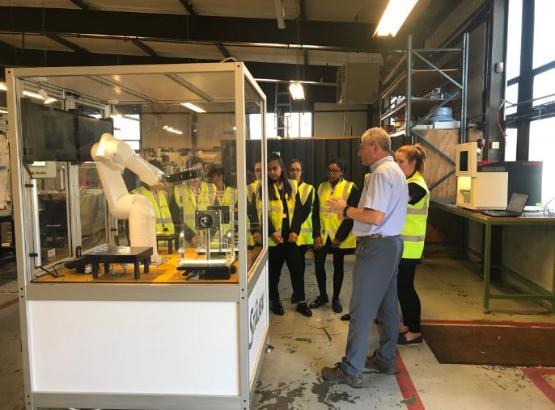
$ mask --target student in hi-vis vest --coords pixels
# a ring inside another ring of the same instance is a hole
[[[309,246],[310,248],[313,243],[312,210],[315,197],[315,187],[302,180],[303,169],[302,162],[296,158],[288,162],[288,170],[289,178],[297,182],[297,189],[300,199],[300,204],[303,208],[303,212],[306,218],[301,225],[301,229],[296,243],[298,247],[301,258],[301,271],[300,276],[304,285],[305,271],[305,256]],[[293,294],[291,300],[292,303],[296,303],[298,299],[297,295]]]
[[[402,235],[404,246],[402,257],[398,268],[397,285],[398,296],[402,314],[402,320],[398,341],[399,345],[419,344],[423,342],[420,325],[421,315],[421,303],[415,288],[414,283],[416,265],[421,262],[424,246],[427,220],[430,197],[430,193],[423,176],[426,153],[421,144],[401,146],[395,153],[395,160],[403,172],[407,179],[409,195],[409,199],[405,222],[403,228]]]
[[[296,181],[287,178],[284,165],[280,157],[274,154],[269,157],[268,164],[268,216],[269,270],[269,288],[270,308],[275,315],[284,315],[284,309],[279,296],[279,281],[284,261],[287,265],[293,282],[293,293],[297,300],[297,311],[307,317],[313,315],[305,300],[304,280],[301,276],[302,272],[300,251],[297,245],[302,223],[308,217],[304,213],[298,192]]]
[[[177,209],[177,219],[180,223],[184,234],[184,238],[188,246],[195,247],[200,245],[199,233],[196,229],[195,218],[195,211],[200,210],[207,210],[208,205],[214,205],[216,198],[216,188],[214,184],[203,181],[202,178],[205,174],[205,166],[203,160],[197,157],[192,157],[187,160],[186,165],[187,169],[196,170],[199,174],[197,178],[174,185],[173,192],[173,201]]]
[[[220,165],[214,165],[210,167],[207,175],[208,181],[212,183],[216,188],[216,197],[214,205],[224,206],[228,207],[230,222],[221,224],[221,229],[224,236],[224,240],[227,244],[225,237],[230,231],[232,235],[232,242],[234,241],[235,235],[235,230],[231,223],[232,218],[235,224],[237,220],[236,216],[237,206],[237,191],[235,188],[225,185],[225,168]]]
[[[247,242],[249,247],[260,246],[262,245],[262,240],[261,231],[262,233],[261,218],[262,205],[261,192],[262,164],[259,160],[255,162],[254,171],[255,179],[247,185],[247,213],[249,225]]]
[[[361,194],[353,182],[348,181],[343,178],[346,165],[342,159],[337,158],[330,160],[327,164],[327,181],[321,183],[318,188],[313,211],[314,242],[313,246],[315,251],[315,271],[320,295],[310,304],[310,308],[317,308],[329,302],[325,266],[326,256],[331,253],[333,257],[334,272],[333,279],[332,307],[335,313],[341,313],[343,308],[339,298],[344,276],[344,255],[353,253],[356,246],[356,238],[352,235],[353,219],[347,218],[342,220],[337,214],[328,210],[326,204],[329,199],[342,199],[350,206],[357,206]]]

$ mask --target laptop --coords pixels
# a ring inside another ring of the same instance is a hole
[[[513,193],[510,200],[506,210],[490,210],[481,212],[485,215],[495,217],[516,217],[521,216],[529,196],[528,194],[518,193]]]

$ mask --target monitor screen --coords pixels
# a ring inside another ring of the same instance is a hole
[[[459,171],[468,171],[468,151],[461,151],[459,154]]]
[[[26,99],[21,99],[21,114],[24,151],[24,159],[26,163],[30,164],[36,161],[64,161],[77,162],[79,161],[75,137],[75,123],[74,114],[46,106],[34,103]]]
[[[83,115],[77,115],[76,120],[76,137],[79,159],[82,161],[93,161],[90,152],[93,145],[100,140],[101,135],[104,133],[108,133],[113,134],[113,123],[111,119],[98,119]]]

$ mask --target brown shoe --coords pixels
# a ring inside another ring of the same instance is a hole
[[[333,383],[346,384],[354,388],[359,388],[363,387],[361,375],[353,376],[348,374],[344,372],[341,366],[341,363],[336,363],[334,367],[324,367],[321,371],[322,378],[329,383]]]
[[[397,374],[398,371],[395,365],[389,364],[382,359],[377,356],[375,351],[372,356],[368,356],[365,365],[366,369],[371,372],[377,372],[387,374]]]

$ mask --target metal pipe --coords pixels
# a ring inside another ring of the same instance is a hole
[[[463,38],[462,65],[462,90],[461,97],[460,134],[460,143],[466,143],[467,139],[467,89],[468,73],[469,41],[469,33],[464,33]]]
[[[411,115],[412,83],[412,35],[409,35],[408,40],[408,44],[406,56],[407,65],[406,82],[406,98],[405,102],[406,106],[405,115],[405,133],[406,137],[411,137],[413,145],[415,141],[411,134]]]

